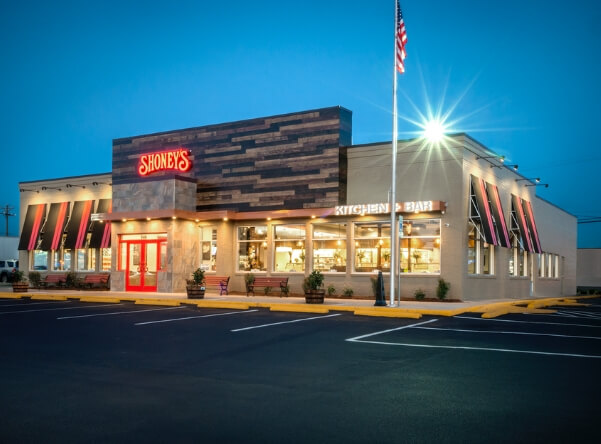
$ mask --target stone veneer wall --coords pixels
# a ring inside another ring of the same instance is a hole
[[[286,209],[332,207],[346,201],[346,150],[340,148],[351,144],[352,113],[341,106],[113,140],[113,192],[122,189],[124,199],[136,200],[138,197],[144,199],[147,194],[146,189],[139,191],[134,185],[174,178],[175,172],[163,171],[141,178],[137,173],[137,163],[142,154],[185,147],[191,151],[192,171],[177,174],[178,176],[194,180],[197,183],[195,208],[198,211],[229,209],[235,212]],[[136,199],[131,199],[131,193],[135,193]]]
[[[113,212],[144,211],[166,209],[178,209],[182,210],[195,211],[196,195],[196,182],[189,179],[175,179],[155,180],[135,183],[119,184],[113,184]]]
[[[190,279],[193,271],[198,267],[199,257],[199,233],[195,223],[191,221],[169,220],[113,222],[112,242],[113,268],[111,275],[111,291],[125,291],[125,272],[116,270],[118,259],[118,238],[119,234],[140,233],[167,233],[167,261],[166,270],[158,273],[157,291],[162,293],[185,292],[186,279]]]

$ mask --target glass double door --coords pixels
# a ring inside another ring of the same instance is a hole
[[[160,257],[159,253],[161,240],[127,240],[126,245],[127,256],[126,263],[126,291],[131,291],[154,292],[157,290],[157,272],[160,268]]]

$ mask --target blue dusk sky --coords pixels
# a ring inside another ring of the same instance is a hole
[[[216,1],[20,1],[3,1],[0,6],[0,41],[3,49],[0,76],[2,165],[0,205],[19,206],[18,182],[68,176],[110,172],[112,139],[116,138],[337,105],[353,111],[353,144],[391,140],[394,13],[394,0]],[[601,156],[597,138],[601,122],[601,30],[601,7],[594,1],[518,0],[498,1],[466,0],[404,0],[402,4],[408,36],[406,73],[399,77],[399,139],[417,136],[414,122],[429,106],[452,111],[451,120],[459,119],[452,130],[466,132],[493,151],[503,155],[526,177],[540,177],[549,188],[537,187],[538,195],[578,217],[601,216],[601,199],[597,193]],[[601,223],[579,224],[579,247],[601,247]],[[11,235],[18,235],[18,217],[12,217],[9,226]],[[1,233],[5,230],[4,220],[0,220]]]

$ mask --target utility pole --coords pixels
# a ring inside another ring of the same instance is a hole
[[[9,232],[9,218],[10,216],[14,216],[17,214],[11,213],[11,210],[14,210],[14,207],[10,207],[8,204],[1,209],[0,210],[0,215],[4,215],[6,219],[6,235],[8,238]]]

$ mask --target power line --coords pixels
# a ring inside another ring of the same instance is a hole
[[[9,230],[9,217],[14,216],[17,214],[11,213],[11,210],[14,210],[14,207],[9,207],[11,206],[7,205],[0,209],[0,215],[4,215],[6,219],[6,235],[8,238]]]

